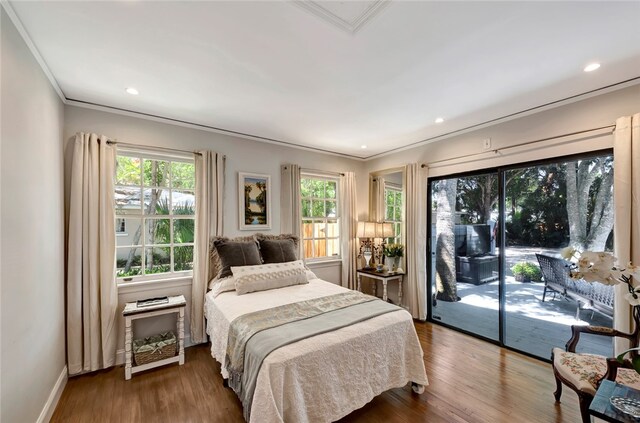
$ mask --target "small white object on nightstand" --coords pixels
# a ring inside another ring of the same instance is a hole
[[[123,315],[125,319],[125,380],[131,379],[132,374],[167,364],[177,362],[181,365],[184,364],[184,320],[186,301],[183,295],[177,296],[168,296],[168,302],[149,306],[138,307],[137,302],[131,302],[126,304],[123,310]],[[132,325],[132,321],[138,319],[152,317],[171,313],[177,313],[178,355],[165,359],[137,366],[132,366],[132,346],[133,340]]]

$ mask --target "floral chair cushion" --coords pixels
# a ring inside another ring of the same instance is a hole
[[[605,357],[591,354],[582,354],[566,352],[560,348],[553,348],[554,362],[554,366],[556,370],[561,376],[572,384],[580,391],[595,395],[597,381],[601,379],[606,372],[607,366]],[[640,389],[640,375],[632,369],[620,368],[617,373],[616,382],[636,389]]]

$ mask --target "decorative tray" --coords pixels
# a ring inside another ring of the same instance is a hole
[[[621,397],[611,397],[610,402],[614,408],[625,414],[629,415],[635,418],[640,418],[640,400],[635,399],[631,398]]]

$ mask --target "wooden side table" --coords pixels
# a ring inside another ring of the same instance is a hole
[[[399,286],[398,295],[398,301],[399,305],[402,305],[403,281],[404,273],[394,272],[378,272],[373,269],[359,269],[357,272],[357,290],[362,292],[361,285],[361,278],[365,277],[376,280],[382,281],[383,287],[383,294],[382,298],[384,302],[388,300],[387,291],[387,285],[389,281],[398,281]],[[376,285],[374,284],[373,294],[376,295]]]
[[[136,373],[153,368],[176,362],[180,365],[184,365],[184,318],[186,301],[183,295],[168,297],[169,303],[143,307],[138,307],[136,302],[131,302],[126,304],[123,310],[123,315],[125,319],[125,379],[128,380]],[[133,341],[132,324],[133,320],[152,317],[172,313],[177,313],[178,355],[172,357],[141,365],[132,366],[132,345]]]
[[[612,397],[622,397],[640,400],[640,391],[614,382],[609,380],[603,380],[600,385],[593,400],[589,408],[589,414],[609,422],[620,423],[634,423],[639,421],[629,415],[621,412],[611,405],[610,401]]]

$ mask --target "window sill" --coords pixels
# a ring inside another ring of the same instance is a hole
[[[319,259],[311,261],[306,261],[306,265],[311,269],[315,268],[326,267],[335,266],[342,263],[342,259],[340,258],[332,258],[328,259]]]
[[[170,288],[182,286],[190,286],[192,283],[192,275],[183,276],[172,278],[157,279],[132,282],[122,282],[117,285],[118,293],[121,294],[154,290]]]

